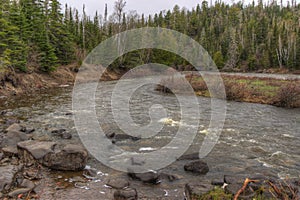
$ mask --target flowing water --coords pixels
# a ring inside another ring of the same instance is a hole
[[[227,113],[224,128],[218,142],[212,151],[204,160],[209,165],[210,171],[206,176],[197,176],[184,172],[183,167],[187,161],[177,161],[161,170],[162,172],[180,177],[178,181],[170,182],[163,180],[161,184],[154,186],[145,184],[135,181],[131,182],[132,187],[137,188],[140,199],[183,199],[184,184],[191,182],[209,181],[215,178],[220,178],[226,174],[262,174],[266,176],[285,178],[299,178],[300,174],[300,109],[285,109],[267,105],[233,102],[227,102]],[[41,138],[45,136],[52,138],[51,131],[62,128],[73,134],[73,140],[67,141],[76,143],[80,141],[74,124],[72,112],[72,87],[47,91],[47,93],[39,93],[2,102],[1,107],[2,114],[0,118],[2,130],[10,121],[19,120],[27,126],[34,127]],[[127,151],[142,152],[154,151],[167,144],[175,137],[180,122],[180,109],[178,101],[174,95],[165,95],[155,91],[153,85],[146,85],[135,92],[130,101],[130,113],[134,122],[145,126],[150,122],[149,109],[153,104],[162,104],[167,111],[169,120],[161,119],[160,123],[164,123],[164,127],[157,135],[150,139],[142,139],[137,141],[127,140],[116,141],[116,145]],[[89,165],[104,173],[97,180],[89,184],[89,189],[69,188],[51,193],[51,198],[58,199],[71,198],[84,199],[88,196],[92,199],[112,199],[112,191],[104,186],[107,179],[118,177],[127,178],[125,173],[118,172],[103,165],[95,159],[89,159]],[[111,95],[116,82],[101,82],[96,95],[96,112],[102,128],[107,132],[123,133],[114,121],[111,109]],[[207,131],[211,115],[210,98],[197,97],[201,115],[199,122],[198,133],[186,154],[198,152]],[[45,198],[49,198],[50,193],[45,193]],[[194,116],[189,116],[191,120]]]

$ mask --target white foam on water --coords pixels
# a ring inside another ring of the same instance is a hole
[[[143,147],[138,150],[140,151],[153,151],[157,150],[157,148],[147,147]]]

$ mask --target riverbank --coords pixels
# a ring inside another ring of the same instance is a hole
[[[281,107],[296,108],[300,108],[300,79],[294,77],[290,78],[283,79],[275,76],[265,77],[253,74],[251,76],[247,76],[247,74],[232,74],[220,73],[224,84],[226,95],[226,99],[232,101],[266,104],[273,105]],[[207,97],[212,97],[205,82],[201,75],[198,73],[189,72],[184,75],[191,85],[197,95]],[[176,89],[180,90],[180,86],[183,81],[183,77],[176,78],[169,78],[163,79],[157,89],[164,92],[171,92],[167,89],[162,85],[166,85],[167,87]],[[216,75],[212,73],[210,74],[205,74],[207,79],[214,80]],[[213,83],[213,89],[217,89],[220,87],[219,82],[215,82],[217,83]]]
[[[73,85],[76,77],[77,72],[77,68],[76,64],[70,64],[72,65],[58,67],[56,71],[49,73],[44,73],[39,71],[37,72],[25,73],[21,73],[9,71],[0,73],[0,100],[9,98],[13,96],[17,96],[29,94],[53,88],[57,88],[69,86]],[[101,78],[101,80],[106,81],[117,80],[125,73],[121,71],[110,70],[110,71],[105,72]]]

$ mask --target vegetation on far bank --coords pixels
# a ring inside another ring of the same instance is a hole
[[[226,95],[226,100],[266,104],[273,105],[281,107],[296,108],[300,108],[300,80],[283,80],[272,78],[249,77],[233,75],[228,75],[222,74],[221,76],[224,84]],[[186,75],[186,80],[188,80],[194,90],[196,94],[200,96],[211,97],[211,95],[208,89],[207,85],[203,79],[199,74],[189,73],[191,74]],[[180,90],[181,86],[183,82],[182,78],[166,78],[168,79],[163,79],[157,89],[166,92],[172,92],[168,88],[171,88]],[[219,88],[219,82],[212,86],[215,88]],[[207,77],[211,76],[212,80],[214,75],[207,75],[206,75]],[[163,85],[167,87],[166,89]]]
[[[148,16],[134,11],[125,12],[126,0],[116,0],[113,12],[106,8],[101,15],[98,11],[94,16],[87,16],[84,5],[81,12],[65,4],[64,10],[58,0],[0,0],[0,73],[9,70],[27,72],[38,70],[49,72],[55,70],[57,66],[78,62],[79,66],[86,55],[101,42],[117,33],[135,28],[146,27],[159,27],[172,29],[188,35],[200,43],[212,56],[218,67],[227,70],[239,69],[244,70],[255,70],[272,68],[276,67],[297,70],[300,66],[300,36],[299,17],[300,5],[294,0],[285,4],[274,1],[267,3],[260,1],[246,4],[241,1],[231,4],[216,0],[213,5],[209,5],[208,1],[203,1],[190,10],[175,5],[172,9]],[[112,67],[119,68],[124,66],[128,68],[147,63],[161,63],[170,66],[187,66],[186,61],[171,53],[156,49],[146,49],[129,53],[113,63]]]

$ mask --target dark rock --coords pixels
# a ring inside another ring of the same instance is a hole
[[[185,195],[187,200],[192,200],[200,198],[203,195],[207,193],[213,189],[213,186],[210,184],[200,184],[202,183],[196,184],[191,184],[189,183],[185,185]]]
[[[92,168],[90,169],[85,169],[84,176],[88,177],[92,177],[93,178],[97,177],[97,170]]]
[[[115,134],[114,138],[116,141],[120,140],[118,141],[123,140],[130,140],[137,141],[141,139],[142,138],[132,136],[125,134]]]
[[[0,166],[0,192],[5,192],[9,190],[10,190],[13,185],[15,181],[14,176],[18,173],[20,169],[16,166],[10,165],[6,165],[8,166]]]
[[[243,184],[245,181],[247,177],[248,176],[240,175],[224,175],[224,182],[228,184]]]
[[[69,116],[70,116],[74,114],[71,112],[69,112],[64,115]]]
[[[136,189],[128,188],[127,189],[121,190],[117,190],[114,194],[114,200],[136,200],[138,199],[138,195]]]
[[[59,136],[67,130],[65,129],[59,129],[51,131],[52,134],[57,134]]]
[[[227,185],[225,188],[225,190],[226,192],[234,195],[240,190],[243,185],[235,183],[234,183]]]
[[[159,174],[154,172],[147,172],[145,173],[128,173],[129,176],[134,179],[139,180],[145,183],[157,184],[160,183],[159,176]]]
[[[203,175],[207,174],[209,172],[209,168],[207,164],[207,163],[204,162],[200,160],[196,161],[194,161],[189,163],[184,166],[184,170],[187,171],[198,174]]]
[[[219,178],[221,179],[213,179],[211,183],[212,185],[217,186],[223,186],[224,184],[224,179],[222,178],[223,179]]]
[[[8,193],[8,196],[13,198],[14,197],[18,196],[19,194],[23,194],[27,193],[32,189],[28,188],[19,188],[21,189],[17,189],[12,191]]]
[[[2,151],[4,155],[4,157],[10,157],[17,156],[18,154],[18,150],[16,146],[10,146],[2,148]]]
[[[129,182],[127,180],[121,179],[110,179],[107,183],[106,185],[111,187],[115,189],[123,189],[129,186]]]
[[[243,186],[243,184],[232,183],[234,184],[230,184],[225,187],[225,191],[230,194],[235,195]],[[251,191],[248,186],[239,196],[239,199],[251,199],[256,195],[255,191]]]
[[[26,141],[18,143],[19,155],[27,165],[37,162],[49,168],[56,170],[62,170],[71,171],[82,170],[86,166],[88,155],[87,151],[81,146],[69,144],[65,145],[58,145],[57,143],[53,142]]]
[[[181,157],[176,160],[198,160],[199,158],[199,153],[195,153],[191,154],[183,155]]]
[[[0,156],[0,160],[2,160],[4,156],[4,155],[1,151]]]
[[[114,138],[116,134],[113,132],[111,133],[107,133],[106,136],[110,139]]]

